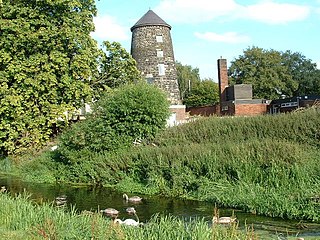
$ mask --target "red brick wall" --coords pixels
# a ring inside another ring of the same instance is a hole
[[[236,105],[235,106],[235,116],[249,116],[265,114],[267,113],[267,104],[238,104]]]
[[[214,106],[210,106],[194,107],[189,107],[185,110],[189,113],[190,116],[208,116],[215,115],[219,114],[219,105],[212,105]]]
[[[176,113],[176,121],[182,121],[186,119],[186,108],[184,105],[177,105],[181,107],[178,107],[171,106],[170,109],[171,112]],[[183,107],[181,106],[184,106],[184,107]]]

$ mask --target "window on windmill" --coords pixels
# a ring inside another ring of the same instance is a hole
[[[163,51],[161,50],[157,50],[157,57],[161,58],[162,56],[163,58]]]
[[[159,42],[163,42],[163,36],[159,35],[156,36],[156,41]]]
[[[159,76],[164,76],[165,74],[165,68],[164,64],[158,64]]]

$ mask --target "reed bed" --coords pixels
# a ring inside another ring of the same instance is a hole
[[[172,216],[160,216],[156,215],[148,222],[141,227],[132,227],[114,224],[111,220],[105,218],[97,213],[78,213],[75,211],[67,212],[63,209],[54,207],[49,204],[37,205],[30,201],[25,193],[12,197],[8,194],[1,193],[0,196],[0,202],[1,206],[0,211],[1,216],[0,223],[0,235],[1,239],[13,239],[17,240],[22,239],[26,240],[33,239],[89,239],[118,240],[122,239],[151,240],[166,239],[171,240],[182,239],[196,239],[200,240],[217,239],[231,240],[238,239],[250,239],[247,237],[255,234],[251,231],[239,231],[236,224],[227,227],[211,226],[202,219],[184,221]]]

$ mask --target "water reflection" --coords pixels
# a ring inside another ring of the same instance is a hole
[[[12,177],[0,176],[0,186],[5,186],[11,194],[22,192],[25,190],[32,194],[30,198],[39,203],[44,202],[51,202],[54,204],[58,196],[65,196],[67,207],[74,206],[79,211],[97,211],[108,208],[114,208],[120,211],[119,218],[127,218],[125,210],[127,207],[134,206],[141,222],[146,222],[155,214],[166,215],[171,214],[185,219],[204,218],[210,225],[214,212],[214,204],[202,202],[185,200],[181,200],[157,196],[141,196],[144,201],[137,203],[128,203],[123,198],[123,193],[108,188],[82,187],[77,187],[65,185],[55,185],[28,183]],[[275,218],[271,218],[254,215],[231,209],[219,209],[220,216],[231,216],[233,213],[239,221],[240,228],[244,229],[248,226],[252,225],[257,233],[270,236],[268,239],[273,239],[281,233],[294,236],[320,236],[320,225],[318,224],[296,221],[292,221]]]

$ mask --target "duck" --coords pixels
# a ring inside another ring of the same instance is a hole
[[[234,217],[222,217],[218,218],[217,216],[214,216],[212,220],[213,223],[222,224],[230,224],[236,222],[237,219]]]
[[[129,198],[127,194],[123,194],[123,198],[124,198],[126,202],[136,202],[137,203],[142,201],[142,198],[138,196],[133,196]]]

